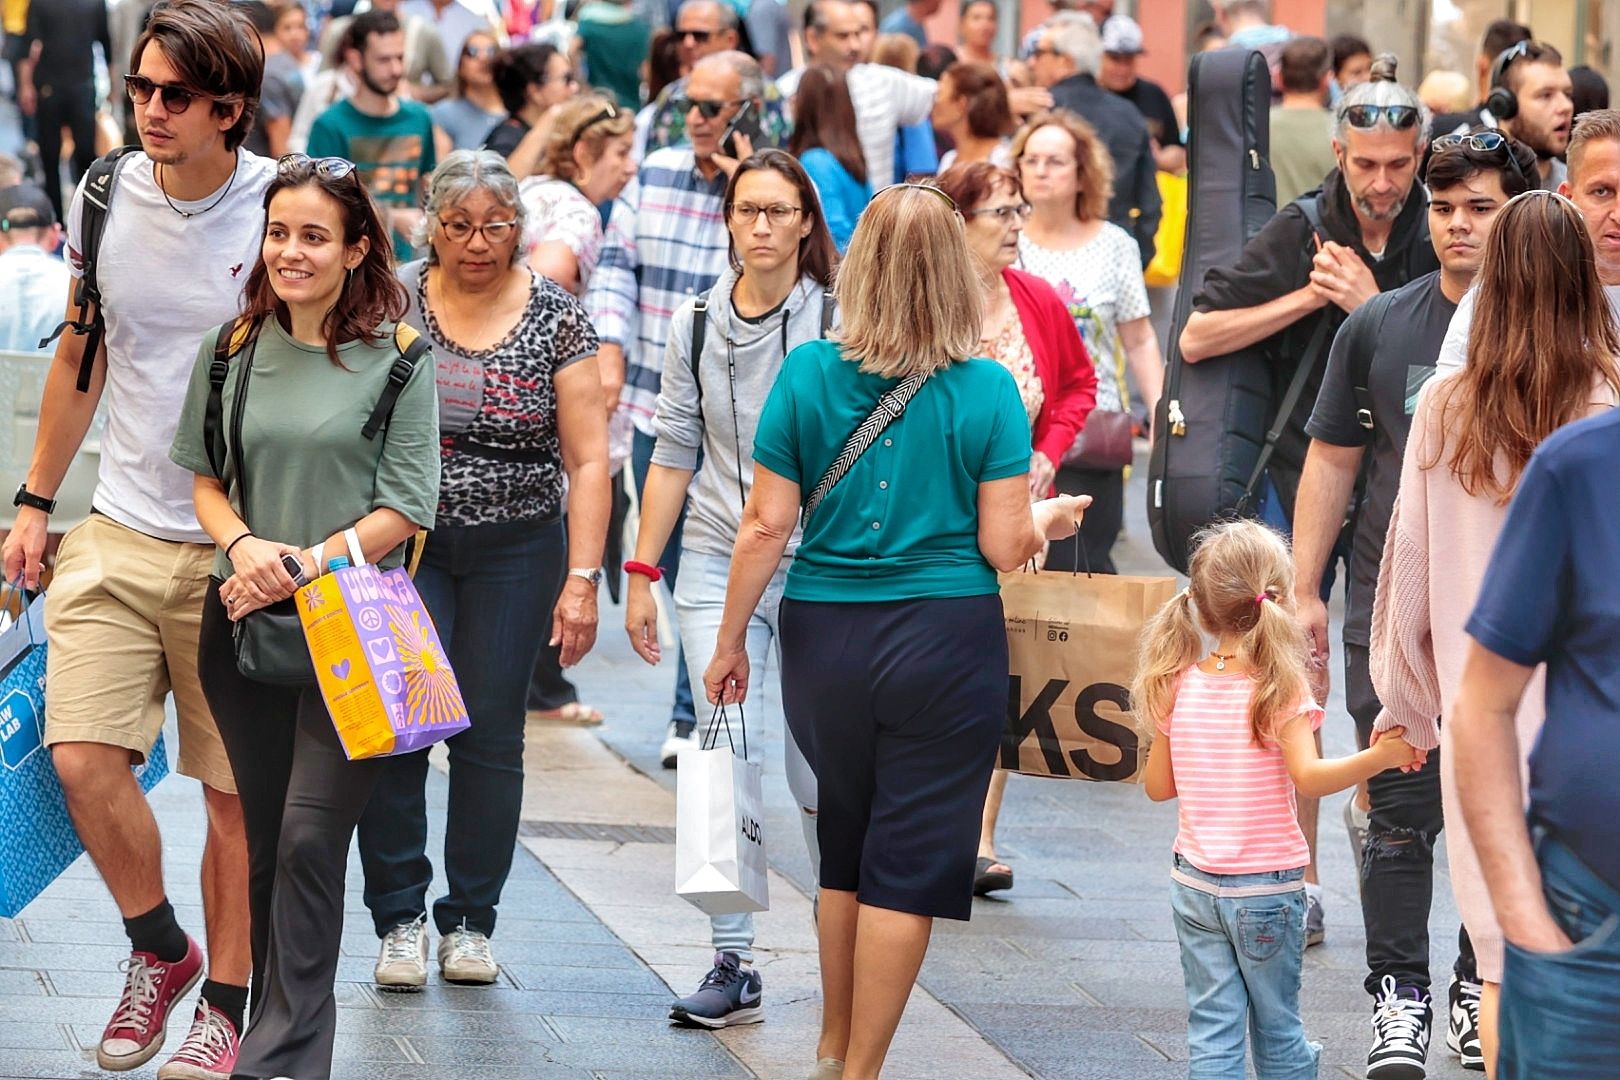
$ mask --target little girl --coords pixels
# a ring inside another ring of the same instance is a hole
[[[1342,759],[1321,760],[1314,734],[1324,714],[1308,692],[1305,641],[1292,612],[1293,576],[1288,544],[1278,533],[1256,522],[1239,521],[1212,528],[1200,538],[1190,566],[1191,585],[1163,608],[1143,632],[1133,695],[1135,706],[1160,733],[1150,752],[1145,778],[1146,794],[1156,802],[1181,796],[1172,878],[1172,899],[1189,1005],[1190,1080],[1244,1080],[1245,1030],[1252,1031],[1254,1067],[1258,1080],[1315,1080],[1320,1046],[1307,1041],[1299,1010],[1306,902],[1302,876],[1310,854],[1296,819],[1295,790],[1316,798],[1343,790],[1385,769],[1412,766],[1420,756],[1392,730],[1369,749]],[[1201,629],[1218,640],[1207,654]]]

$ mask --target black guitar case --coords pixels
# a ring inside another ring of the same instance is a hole
[[[1194,56],[1189,69],[1189,200],[1185,251],[1166,360],[1166,386],[1157,407],[1154,441],[1149,462],[1148,515],[1154,547],[1169,564],[1186,573],[1192,536],[1210,523],[1231,516],[1243,502],[1274,412],[1274,370],[1260,346],[1193,365],[1182,360],[1178,340],[1209,268],[1235,263],[1249,240],[1276,214],[1275,178],[1269,163],[1269,113],[1272,97],[1272,75],[1263,54],[1229,48]]]

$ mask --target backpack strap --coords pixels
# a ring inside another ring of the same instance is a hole
[[[1379,293],[1368,302],[1369,312],[1361,319],[1353,321],[1359,338],[1351,343],[1354,347],[1350,349],[1352,390],[1356,406],[1357,423],[1368,432],[1376,430],[1373,394],[1370,389],[1370,378],[1375,348],[1392,303],[1393,292]]]
[[[695,298],[693,312],[693,321],[691,333],[691,353],[689,359],[689,365],[696,388],[700,415],[703,393],[699,371],[700,361],[705,343],[708,305],[708,294],[704,293]]]
[[[821,312],[819,337],[823,339],[827,338],[836,314],[836,300],[832,291],[828,289],[823,292],[823,306]]]
[[[362,429],[363,436],[368,440],[373,440],[379,432],[385,428],[404,389],[409,382],[421,358],[428,348],[428,341],[410,326],[402,323],[396,325],[394,340],[400,355],[393,363],[386,383],[368,419]]]
[[[126,144],[93,161],[84,178],[80,218],[81,255],[83,271],[76,284],[73,301],[78,307],[77,318],[63,320],[38,346],[43,350],[66,330],[87,337],[75,386],[80,393],[88,392],[92,379],[96,358],[102,343],[105,325],[97,274],[97,261],[117,177],[129,154],[141,147]],[[93,304],[95,308],[94,315],[89,312]]]
[[[223,421],[223,389],[228,375],[230,360],[238,353],[253,334],[257,322],[247,316],[240,316],[231,322],[220,327],[208,372],[209,392],[204,415],[204,447],[216,478],[224,484],[224,467],[228,456]]]

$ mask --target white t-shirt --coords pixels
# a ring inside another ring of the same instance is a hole
[[[276,171],[274,162],[242,150],[228,192],[174,205],[197,215],[187,220],[170,207],[156,183],[152,161],[142,152],[132,153],[119,174],[96,262],[106,322],[107,375],[103,399],[107,414],[94,507],[101,513],[141,533],[171,541],[210,543],[197,523],[192,498],[193,475],[171,461],[168,452],[200,346],[206,332],[238,314],[243,287],[258,257],[263,233],[263,196]],[[80,221],[82,183],[68,212],[67,258],[74,276],[82,276]]]
[[[1466,364],[1467,347],[1477,292],[1477,286],[1468,290],[1459,302],[1444,339],[1437,360],[1437,374],[1444,374],[1462,368]],[[1620,284],[1603,287],[1616,318],[1620,320]]]
[[[576,259],[581,292],[587,287],[596,267],[604,241],[604,231],[600,212],[572,183],[552,177],[529,177],[520,183],[520,197],[528,215],[528,227],[524,242],[530,258],[541,243],[559,241],[568,247]]]

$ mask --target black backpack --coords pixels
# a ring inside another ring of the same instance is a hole
[[[689,364],[697,391],[700,410],[703,394],[699,372],[700,359],[706,338],[706,317],[709,305],[707,291],[695,298],[691,339],[691,352]],[[825,340],[836,314],[836,302],[831,289],[823,292],[823,306],[821,314],[819,336]]]

